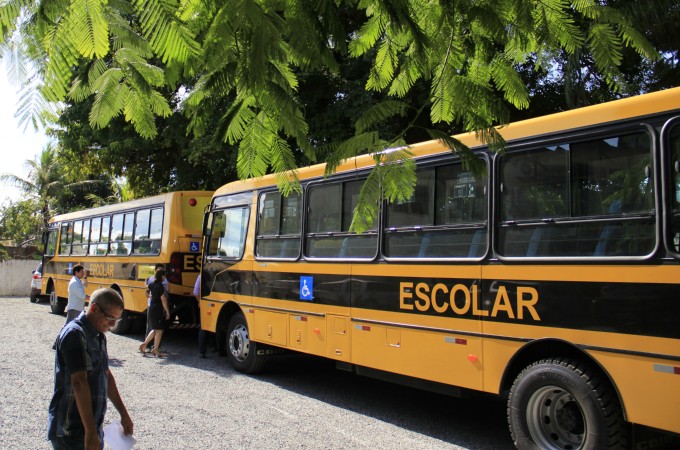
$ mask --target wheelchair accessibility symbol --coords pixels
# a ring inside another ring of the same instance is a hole
[[[190,241],[190,247],[189,245],[190,252],[199,252],[200,250],[200,243],[196,241]]]
[[[300,276],[300,300],[313,301],[313,277],[309,276]]]

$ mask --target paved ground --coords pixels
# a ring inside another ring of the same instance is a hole
[[[196,334],[195,330],[170,333],[163,346],[171,355],[163,360],[143,356],[136,351],[141,335],[126,336],[108,335],[112,370],[134,422],[138,449],[482,449],[512,449],[505,418],[504,402],[486,398],[456,399],[356,376],[336,369],[330,361],[296,355],[280,357],[260,376],[247,376],[234,372],[224,359],[211,352],[206,360],[196,357]],[[52,392],[54,357],[51,345],[64,320],[61,316],[51,315],[47,303],[30,304],[27,298],[0,298],[3,313],[0,317],[0,446],[4,449],[51,449],[44,439],[47,409]],[[119,417],[110,406],[106,423]]]

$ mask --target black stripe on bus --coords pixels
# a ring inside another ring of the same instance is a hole
[[[680,285],[658,283],[530,281],[486,280],[481,281],[472,279],[365,277],[353,278],[351,307],[418,314],[486,320],[499,322],[604,332],[608,332],[680,339],[680,330],[676,320],[680,315]],[[462,314],[456,314],[452,307],[451,291],[455,291],[453,303]],[[417,289],[420,283],[422,289],[419,296]],[[426,301],[420,297],[428,297],[430,305]],[[532,304],[534,293],[536,297]]]
[[[147,281],[147,276],[138,272],[139,265],[152,268],[159,262],[156,254],[148,258],[157,258],[144,261],[145,256],[131,255],[124,255],[119,258],[133,258],[135,262],[123,261],[118,261],[112,256],[104,261],[94,259],[102,257],[90,256],[78,256],[72,255],[70,261],[49,261],[45,263],[43,271],[44,277],[57,276],[61,278],[66,277],[70,280],[72,267],[78,264],[84,265],[87,277],[103,279],[110,279],[116,282],[128,281]],[[200,253],[174,252],[173,256],[177,254],[182,264],[182,273],[198,273],[198,266],[196,260]],[[163,264],[168,267],[168,263]]]
[[[619,354],[637,356],[658,359],[662,359],[680,362],[680,356],[661,354],[656,353],[635,351],[619,349],[615,349],[606,347],[591,346],[587,345],[579,345],[579,347],[586,350],[597,351]]]
[[[518,324],[680,339],[680,328],[677,323],[680,312],[680,285],[659,283],[531,281],[459,279],[453,278],[418,278],[378,276],[361,276],[314,274],[312,303],[423,315],[492,321]],[[213,272],[217,279],[212,289],[221,292],[308,303],[300,299],[299,287],[300,273],[232,271],[224,270]],[[454,311],[451,300],[451,291],[455,291],[453,303],[458,311]],[[535,303],[530,299],[533,291],[536,296]],[[429,298],[428,303],[420,297]]]

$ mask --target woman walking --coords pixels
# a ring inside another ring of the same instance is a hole
[[[151,299],[149,307],[148,320],[148,328],[151,330],[144,341],[139,347],[140,352],[145,353],[146,349],[153,339],[154,347],[151,353],[153,356],[160,357],[166,356],[160,352],[160,345],[164,330],[167,328],[167,322],[170,318],[170,313],[167,296],[163,282],[165,278],[165,269],[157,269],[154,276],[154,282],[147,284],[147,294]]]

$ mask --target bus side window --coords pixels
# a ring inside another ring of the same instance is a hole
[[[150,244],[149,237],[150,211],[149,209],[145,209],[136,211],[135,225],[134,230],[133,253],[136,254],[145,254],[149,253]]]
[[[59,230],[58,228],[50,229],[48,233],[47,244],[44,252],[46,256],[54,256],[56,253],[57,242]]]
[[[71,251],[71,245],[73,238],[73,222],[68,222],[61,225],[60,242],[59,254],[64,255],[69,255]]]
[[[88,255],[97,255],[97,246],[101,238],[101,227],[102,217],[96,217],[91,220],[91,229],[89,241],[89,248]]]
[[[308,200],[309,206],[307,218],[306,255],[310,257],[323,258],[373,258],[377,252],[377,235],[376,222],[369,226],[369,229],[360,235],[349,231],[353,219],[353,215],[364,180],[351,181],[310,187]]]
[[[670,130],[670,138],[669,142],[670,148],[670,162],[669,166],[670,174],[669,173],[670,181],[669,186],[671,201],[671,224],[669,232],[672,233],[668,242],[672,245],[672,249],[676,252],[680,252],[680,126],[676,125]]]
[[[90,219],[80,220],[74,223],[74,227],[72,247],[72,255],[86,255],[87,253],[89,237],[90,225]]]
[[[133,254],[156,255],[160,253],[160,242],[162,235],[162,208],[138,210],[136,214],[134,234],[133,250]]]
[[[645,256],[653,250],[655,243],[654,197],[651,164],[651,141],[646,131],[580,141],[566,142],[509,154],[501,158],[500,213],[498,240],[498,250],[501,255],[512,257],[576,257]]]
[[[280,258],[293,259],[299,257],[300,221],[300,194],[292,193],[285,197],[277,191],[261,193],[258,204],[258,228],[255,251],[257,257],[268,258]]]
[[[339,257],[343,238],[335,235],[341,232],[342,196],[342,182],[310,187],[308,195],[307,232],[306,241],[306,255],[312,257]]]
[[[417,182],[413,196],[407,201],[388,204],[386,208],[385,256],[396,258],[478,258],[486,252],[487,194],[487,178],[464,170],[461,164],[457,163],[417,170]]]
[[[96,255],[103,255],[107,254],[109,244],[109,237],[111,218],[110,216],[103,216],[102,219],[102,224],[101,237],[99,242],[97,245]]]
[[[163,208],[155,208],[151,210],[150,227],[149,235],[150,243],[150,254],[156,255],[160,254],[162,236],[163,232]]]
[[[134,213],[130,212],[128,213],[115,214],[112,218],[110,253],[117,255],[129,255],[132,249],[132,238]]]
[[[628,133],[577,143],[571,145],[573,210],[575,216],[592,217],[593,241],[588,256],[642,256],[650,253],[654,249],[656,238],[654,210],[653,174],[651,170],[651,139],[646,132]]]

